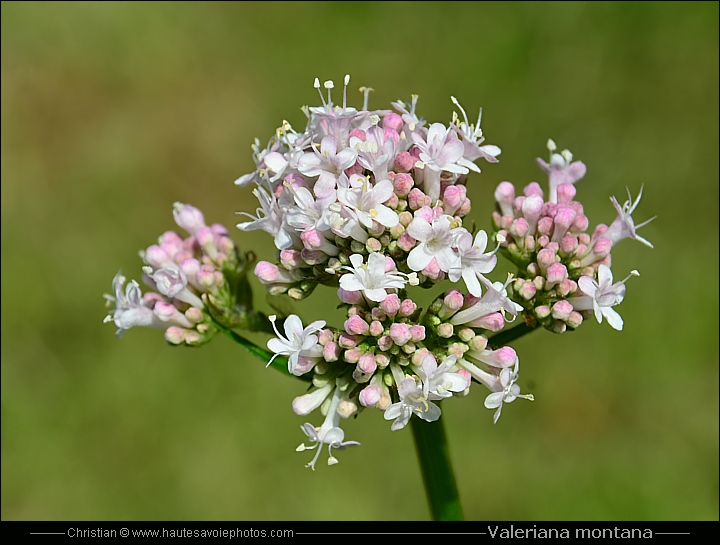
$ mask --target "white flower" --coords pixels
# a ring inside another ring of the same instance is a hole
[[[357,151],[350,146],[338,152],[338,141],[334,136],[328,135],[321,140],[320,150],[313,146],[314,153],[307,153],[298,158],[298,169],[300,173],[312,177],[319,176],[314,188],[315,195],[321,198],[327,196],[335,190],[338,176],[346,169],[355,164],[357,157]]]
[[[481,157],[492,163],[498,162],[496,156],[501,153],[500,147],[493,145],[479,145],[484,141],[484,137],[480,125],[482,114],[482,108],[480,108],[477,123],[474,125],[469,123],[467,115],[465,111],[453,95],[450,100],[461,110],[465,121],[461,121],[454,112],[453,119],[453,123],[451,127],[454,131],[461,134],[464,147],[464,158],[470,161],[473,161]]]
[[[469,385],[469,381],[457,372],[448,371],[455,366],[458,357],[454,355],[449,356],[438,366],[437,361],[432,354],[428,354],[423,360],[420,367],[417,371],[423,382],[423,390],[424,394],[428,399],[433,400],[441,399],[451,397],[453,392],[463,392]]]
[[[432,223],[417,215],[408,226],[407,233],[421,243],[408,254],[407,263],[412,270],[417,272],[421,271],[435,258],[441,271],[447,272],[458,267],[459,258],[452,248],[455,237],[451,216],[443,215],[433,219]]]
[[[470,293],[479,298],[482,294],[482,288],[479,279],[488,282],[482,274],[492,272],[497,262],[497,252],[499,245],[492,252],[484,253],[487,246],[488,236],[484,230],[478,231],[473,244],[472,235],[464,229],[456,238],[456,249],[460,258],[458,266],[450,270],[449,279],[453,282],[457,282],[461,276]]]
[[[426,140],[416,133],[412,133],[413,140],[421,151],[419,157],[419,166],[425,169],[424,182],[424,190],[434,203],[440,196],[440,180],[442,171],[458,174],[467,174],[470,169],[480,173],[479,168],[473,163],[464,158],[464,144],[456,138],[447,138],[452,132],[441,123],[434,123],[429,127]]]
[[[383,254],[375,252],[369,255],[367,264],[363,264],[363,256],[359,254],[354,254],[349,257],[353,267],[342,266],[351,273],[341,275],[339,283],[342,289],[349,292],[362,291],[366,298],[371,301],[378,302],[384,301],[387,296],[386,288],[402,289],[408,281],[410,275],[396,271],[385,273],[386,259]]]
[[[384,420],[394,420],[391,426],[391,430],[394,431],[404,428],[409,421],[413,413],[422,419],[428,422],[433,422],[439,419],[441,412],[440,407],[428,400],[428,395],[424,392],[422,382],[418,379],[409,376],[398,384],[398,392],[400,397],[400,401],[393,404],[384,411]]]
[[[349,209],[353,211],[360,223],[369,228],[373,226],[373,220],[388,228],[392,228],[399,223],[398,214],[390,208],[382,204],[390,198],[394,192],[393,183],[389,180],[381,180],[373,186],[366,177],[355,174],[349,178],[349,187],[340,187],[337,192],[338,200]]]
[[[204,304],[200,298],[188,288],[188,282],[185,273],[181,270],[175,267],[163,268],[153,271],[152,267],[146,266],[142,268],[143,272],[143,281],[149,286],[170,299],[174,298],[178,300],[200,309],[204,309]]]
[[[484,296],[472,306],[455,314],[451,319],[450,323],[455,326],[468,323],[474,320],[495,312],[508,313],[515,317],[518,312],[522,312],[523,307],[508,298],[506,289],[512,278],[510,274],[505,284],[498,282],[492,284],[486,283],[486,292]]]
[[[592,309],[598,322],[602,323],[604,316],[613,329],[622,330],[624,324],[620,316],[612,307],[622,302],[625,294],[625,282],[632,276],[640,276],[635,269],[624,280],[613,284],[613,276],[610,268],[602,263],[598,269],[598,282],[588,276],[584,276],[579,279],[578,284],[585,296],[570,297],[568,300],[577,311]]]
[[[503,404],[512,402],[518,398],[523,398],[533,402],[534,398],[533,394],[520,394],[520,387],[515,383],[518,377],[519,367],[519,359],[517,359],[513,369],[507,368],[502,369],[495,387],[498,391],[492,393],[487,396],[484,402],[485,407],[491,409],[497,408],[492,421],[496,424],[501,414]]]
[[[256,209],[257,218],[245,212],[239,212],[238,214],[244,215],[252,219],[253,221],[241,223],[236,226],[243,231],[249,231],[258,229],[262,229],[273,236],[277,248],[282,250],[290,247],[293,243],[291,236],[285,229],[284,220],[284,215],[277,202],[275,197],[262,187],[258,186],[252,192],[257,198],[261,206]]]
[[[636,231],[640,228],[654,220],[656,216],[636,226],[634,223],[631,215],[641,200],[642,193],[644,185],[641,189],[638,195],[637,200],[633,203],[629,188],[626,188],[628,192],[628,200],[621,207],[614,196],[610,198],[613,205],[617,211],[618,215],[603,236],[607,237],[612,241],[613,245],[622,239],[629,238],[639,241],[648,247],[653,248],[652,244],[644,238],[637,235]]]
[[[278,355],[283,355],[288,356],[288,371],[293,374],[296,368],[299,356],[310,357],[315,357],[320,355],[322,349],[318,344],[318,336],[313,334],[314,333],[321,330],[325,325],[325,321],[316,321],[312,323],[307,327],[303,329],[302,323],[299,317],[295,315],[291,315],[286,318],[284,324],[284,328],[287,339],[279,333],[275,324],[276,320],[276,316],[272,314],[269,318],[278,337],[269,340],[266,347],[276,354],[270,360],[267,365],[268,367]]]
[[[315,456],[306,466],[314,470],[321,451],[321,444],[328,444],[328,465],[333,465],[339,462],[332,454],[332,449],[342,450],[349,446],[357,446],[361,444],[356,441],[344,441],[344,432],[339,426],[340,416],[337,410],[340,401],[342,397],[342,393],[338,387],[334,392],[326,418],[321,427],[314,427],[309,422],[300,427],[314,445],[308,447],[304,443],[297,447],[296,451],[301,452],[305,450],[317,449]]]
[[[119,271],[114,278],[112,284],[115,296],[105,294],[108,304],[115,303],[115,308],[103,319],[104,323],[113,321],[118,328],[116,333],[119,337],[126,331],[134,326],[146,326],[163,328],[168,327],[153,312],[150,308],[143,303],[141,290],[137,282],[133,280],[123,289],[126,279]]]

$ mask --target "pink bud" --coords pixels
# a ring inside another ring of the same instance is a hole
[[[504,215],[508,214],[513,215],[512,204],[515,198],[515,190],[513,184],[504,180],[497,187],[494,194],[495,199],[499,205],[502,214]]]
[[[514,220],[512,224],[509,229],[509,233],[518,239],[522,239],[528,234],[529,230],[529,224],[525,218],[519,218]]]
[[[405,173],[399,173],[394,176],[393,184],[395,192],[398,197],[404,197],[408,195],[412,189],[414,184],[414,180],[409,174]]]
[[[578,235],[578,240],[579,244],[587,246],[590,242],[591,238],[589,237],[591,236],[586,233],[582,233]]]
[[[462,202],[466,197],[466,190],[465,186],[450,185],[452,186],[448,186],[444,193],[443,198],[444,205],[453,209],[454,210],[458,208]]]
[[[558,262],[553,262],[547,269],[546,274],[546,278],[548,283],[553,285],[561,282],[567,279],[568,273],[566,267],[562,263]]]
[[[557,192],[558,203],[563,204],[567,204],[571,202],[575,196],[576,190],[573,184],[566,183],[558,185]]]
[[[592,250],[598,257],[604,257],[609,253],[612,246],[612,241],[608,238],[603,236],[596,240]]]
[[[361,141],[365,142],[366,140],[366,133],[362,129],[356,128],[349,133],[349,138],[356,137],[360,139]]]
[[[556,288],[557,293],[562,297],[566,297],[571,294],[575,293],[577,289],[577,284],[574,280],[566,279],[561,281]]]
[[[317,229],[311,229],[301,233],[300,237],[306,249],[313,250],[321,248],[325,242],[325,238],[323,234]]]
[[[570,313],[570,314],[566,322],[568,326],[574,329],[578,327],[582,324],[583,320],[582,315],[578,312],[574,311]]]
[[[176,345],[182,344],[187,330],[179,327],[173,326],[168,328],[165,332],[165,338],[168,343]]]
[[[528,197],[535,195],[543,198],[543,191],[540,185],[536,182],[532,182],[526,186],[523,191],[524,195]]]
[[[274,282],[278,279],[279,271],[278,267],[275,265],[266,261],[261,261],[257,263],[254,271],[256,276],[258,277],[261,282],[265,284]]]
[[[426,276],[434,280],[438,279],[442,272],[436,259],[432,258],[428,264],[421,272]]]
[[[410,332],[410,329],[407,324],[403,323],[393,323],[390,327],[389,333],[391,338],[398,346],[402,346],[411,340],[412,336]]]
[[[183,238],[174,231],[165,231],[159,238],[159,243],[162,247],[163,244],[170,244],[176,246],[181,246],[183,242]]]
[[[364,335],[368,332],[369,328],[369,324],[358,315],[351,316],[345,321],[344,326],[345,331],[349,334],[358,335]]]
[[[384,128],[383,133],[385,140],[391,139],[394,140],[396,145],[398,144],[400,140],[400,136],[397,131],[394,130],[390,128]]]
[[[457,371],[458,375],[459,374],[464,378],[466,379],[468,386],[468,388],[464,391],[468,391],[472,382],[472,378],[470,374],[466,369],[462,368]]]
[[[531,194],[523,201],[521,210],[523,216],[527,221],[530,234],[534,234],[543,206],[543,201],[542,197],[536,194]]]
[[[517,357],[515,350],[510,347],[506,346],[492,352],[492,353],[485,362],[492,366],[502,368],[509,367],[515,364]]]
[[[554,223],[552,218],[548,216],[544,216],[538,221],[537,226],[537,232],[542,235],[549,237],[552,232]]]
[[[577,215],[575,211],[572,207],[560,205],[558,208],[553,221],[554,225],[552,240],[556,242],[560,241],[574,221]],[[570,184],[562,184],[566,186]]]
[[[453,325],[447,322],[444,322],[439,325],[437,329],[437,335],[443,338],[448,338],[452,337],[454,333],[454,329]]]
[[[399,171],[403,171],[407,172],[411,170],[416,160],[408,152],[404,151],[398,153],[395,158],[394,167]]]
[[[424,206],[426,201],[426,196],[421,190],[415,187],[408,193],[408,204],[411,210],[416,210]]]
[[[552,315],[555,319],[564,321],[568,319],[570,315],[573,310],[573,306],[569,302],[565,300],[561,300],[554,304],[552,308]]]
[[[285,249],[280,251],[280,261],[282,265],[286,268],[291,269],[299,267],[302,265],[301,252],[296,250],[290,249]]]
[[[359,341],[357,337],[343,333],[339,337],[338,342],[339,346],[345,349],[351,349],[356,347]]]
[[[537,257],[537,262],[541,270],[545,271],[551,264],[556,262],[555,257],[555,253],[548,249],[544,248],[538,252]]]
[[[377,342],[378,346],[382,351],[386,351],[390,349],[393,345],[393,341],[391,337],[387,335],[380,337]]]
[[[424,340],[426,335],[425,331],[425,327],[421,325],[412,325],[410,328],[411,340],[414,342],[418,342]]]
[[[535,286],[532,282],[525,282],[522,286],[518,291],[519,295],[525,299],[525,300],[529,300],[533,298],[536,294],[537,290]]]
[[[192,235],[194,235],[200,228],[205,227],[204,217],[201,211],[193,206],[180,203],[175,203],[173,213],[174,218],[177,224]]]
[[[570,228],[570,231],[577,233],[586,231],[589,225],[588,217],[581,213],[578,213]]]
[[[577,249],[578,245],[578,238],[568,233],[561,240],[559,244],[559,251],[561,255],[569,255]]]
[[[144,257],[144,261],[149,265],[156,269],[171,267],[175,264],[168,253],[158,245],[151,245],[145,250]]]
[[[375,358],[371,352],[367,352],[359,358],[357,366],[362,372],[366,374],[370,374],[374,373],[377,368],[377,365],[375,361]]]
[[[386,315],[390,317],[394,317],[400,309],[401,305],[400,299],[397,294],[389,294],[380,304],[380,308],[384,311]]]
[[[383,117],[382,122],[382,127],[391,129],[399,133],[402,129],[404,124],[402,117],[398,114],[394,112],[390,112]]]
[[[483,335],[477,335],[471,339],[468,343],[471,350],[478,351],[483,351],[487,346],[488,339]]]
[[[522,210],[522,206],[527,197],[523,196],[519,196],[514,199],[512,207],[513,207],[513,216],[515,217],[521,214]]]
[[[476,319],[467,324],[472,327],[477,327],[489,330],[495,332],[500,330],[504,327],[505,323],[504,317],[498,312],[494,312]]]
[[[449,289],[444,296],[442,306],[438,313],[439,317],[443,319],[447,319],[456,313],[464,305],[464,299],[462,293],[455,289]]]
[[[376,320],[373,320],[370,325],[369,330],[370,335],[374,337],[378,337],[382,335],[384,331],[384,328],[381,322]]]
[[[383,369],[389,365],[390,361],[390,359],[388,355],[383,353],[380,353],[375,355],[375,359],[377,364],[379,368]]]
[[[356,347],[345,351],[344,356],[344,360],[349,363],[358,363],[359,359],[366,351],[358,347]]]
[[[408,252],[415,246],[416,240],[412,237],[406,232],[398,238],[397,243],[398,247],[402,250]]]
[[[466,198],[455,212],[454,214],[457,216],[464,216],[468,214],[471,210],[471,200]]]
[[[597,225],[592,235],[592,239],[596,239],[604,235],[607,230],[608,230],[608,226],[604,224],[601,224]]]
[[[380,400],[382,393],[382,389],[374,380],[371,384],[364,388],[360,393],[358,397],[360,404],[366,407],[374,407]]]
[[[535,312],[538,317],[538,318],[543,319],[549,316],[551,312],[551,310],[549,306],[545,305],[542,305],[535,308]]]
[[[417,310],[417,306],[411,299],[406,299],[402,301],[399,311],[399,314],[402,316],[407,317],[413,314]]]

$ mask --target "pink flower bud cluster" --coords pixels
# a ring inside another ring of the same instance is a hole
[[[572,162],[572,154],[567,150],[555,155],[555,144],[550,140],[548,146],[551,152],[550,164],[538,158],[538,163],[549,176],[549,190],[547,200],[540,185],[534,181],[525,187],[521,196],[510,182],[500,182],[495,191],[496,209],[493,213],[494,232],[504,238],[501,252],[519,267],[518,276],[510,286],[512,295],[545,328],[558,333],[577,328],[590,313],[574,309],[569,299],[584,295],[577,285],[582,276],[597,280],[599,266],[611,267],[611,248],[622,238],[635,238],[649,244],[634,232],[639,226],[633,224],[630,214],[634,209],[631,201],[621,208],[613,197],[613,203],[619,214],[611,227],[602,223],[589,232],[590,223],[581,203],[575,200],[576,190],[574,184],[586,174],[586,167],[581,161]]]
[[[104,321],[114,321],[120,335],[132,326],[149,326],[165,329],[165,338],[169,344],[199,345],[209,341],[216,331],[207,309],[209,304],[229,305],[231,298],[230,289],[223,271],[236,269],[238,262],[237,250],[221,224],[205,225],[203,214],[194,206],[175,203],[174,217],[178,225],[190,234],[184,237],[173,231],[167,231],[160,236],[157,242],[139,253],[145,263],[142,276],[144,283],[153,290],[142,294],[137,282],[133,281],[125,287],[125,279],[119,272],[112,283],[115,296],[105,295],[109,303],[114,303],[115,307]]]

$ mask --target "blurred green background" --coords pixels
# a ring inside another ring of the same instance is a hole
[[[311,472],[303,467],[312,454],[293,451],[304,438],[289,404],[304,385],[265,367],[222,336],[201,349],[167,348],[159,330],[132,329],[120,342],[106,323],[103,297],[118,269],[139,280],[141,261],[136,253],[173,226],[172,202],[189,202],[201,208],[209,221],[236,225],[238,212],[256,208],[250,192],[231,183],[254,168],[249,147],[256,135],[264,144],[284,118],[303,129],[302,105],[319,101],[311,82],[352,75],[350,104],[361,107],[360,85],[372,85],[371,108],[420,94],[418,110],[427,120],[449,123],[456,95],[472,118],[480,105],[487,142],[502,147],[501,160],[470,179],[475,221],[489,229],[494,187],[502,180],[547,182],[535,163],[549,136],[588,165],[588,175],[575,187],[593,226],[616,216],[607,197],[646,187],[635,221],[659,217],[640,232],[656,249],[625,240],[613,252],[613,270],[619,279],[636,267],[643,276],[629,281],[626,300],[618,309],[627,326],[621,333],[594,322],[562,337],[541,330],[515,343],[523,364],[521,383],[537,400],[510,404],[495,427],[481,391],[444,403],[443,414],[467,519],[718,520],[718,3],[425,3],[12,3],[2,2],[2,519],[313,519],[428,519],[429,515],[409,429],[391,433],[381,414],[370,410],[344,425],[347,437],[363,445],[339,454],[340,465]],[[325,318],[340,326],[331,289],[321,288],[295,309],[306,320]],[[272,238],[261,232],[243,234],[233,228],[234,241],[265,259],[273,259]],[[263,288],[255,285],[259,308],[268,309]]]

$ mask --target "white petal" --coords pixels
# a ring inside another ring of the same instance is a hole
[[[408,256],[407,261],[407,265],[414,271],[418,272],[423,270],[430,262],[434,256],[427,252],[425,244],[421,244],[421,245],[413,249]]]
[[[620,315],[615,311],[612,308],[606,307],[602,309],[602,313],[605,317],[610,325],[617,330],[622,330],[624,323]]]

